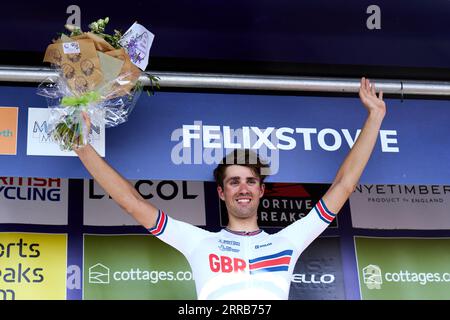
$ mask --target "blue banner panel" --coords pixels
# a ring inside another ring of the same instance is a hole
[[[156,35],[151,53],[153,57],[285,62],[312,64],[333,64],[436,68],[450,68],[450,42],[448,23],[450,4],[449,0],[417,1],[399,0],[395,1],[385,0],[372,1],[350,0],[344,1],[326,0],[272,1],[258,0],[236,1],[207,0],[187,1],[178,0],[162,1],[136,1],[129,5],[112,5],[111,1],[65,0],[58,1],[43,0],[39,1],[9,1],[2,3],[0,27],[3,31],[0,51],[15,51],[44,52],[45,48],[59,32],[63,32],[66,21],[73,22],[75,10],[66,12],[71,5],[78,5],[82,29],[86,31],[88,23],[107,16],[112,19],[106,31],[112,33],[115,28],[125,31],[137,20]]]
[[[257,150],[271,166],[271,175],[267,182],[331,183],[340,165],[349,151],[368,114],[357,98],[310,97],[197,93],[157,93],[154,97],[143,94],[128,121],[120,126],[106,130],[106,160],[128,179],[213,180],[212,171],[226,153],[236,147],[249,147]],[[388,99],[386,115],[372,156],[360,181],[364,184],[448,184],[450,180],[450,101],[416,100],[401,101]],[[3,176],[29,176],[34,177],[85,178],[90,176],[76,157],[26,156],[28,107],[46,107],[46,102],[42,97],[36,96],[36,88],[0,87],[0,106],[19,106],[19,129],[16,156],[0,155],[0,168]]]

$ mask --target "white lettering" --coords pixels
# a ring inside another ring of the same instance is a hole
[[[294,129],[290,128],[288,128],[282,127],[284,128],[279,128],[276,132],[276,136],[280,141],[289,142],[287,143],[289,144],[285,145],[278,143],[277,145],[278,149],[283,150],[291,150],[295,148],[296,146],[296,140],[293,138],[289,136],[285,136],[284,133],[290,133],[292,136],[294,133]]]
[[[224,126],[224,147],[227,149],[240,149],[242,148],[241,144],[237,143],[233,143],[233,140],[235,140],[230,137],[234,136],[231,134],[231,130],[229,126]],[[248,127],[247,128],[248,130]]]
[[[397,136],[397,131],[395,130],[380,130],[380,137],[382,148],[382,152],[399,152],[399,148],[397,147],[393,147],[389,146],[390,142],[392,144],[397,144],[397,139],[395,138],[389,138],[387,137],[391,135],[393,136]]]
[[[328,128],[320,131],[318,135],[318,142],[319,144],[322,148],[323,149],[327,151],[334,151],[338,150],[341,146],[342,142],[340,135],[337,131],[333,129]],[[334,138],[334,144],[330,145],[327,145],[325,141],[325,135],[328,135],[326,134],[331,134]]]
[[[262,131],[257,127],[251,127],[252,131],[258,136],[258,138],[257,142],[253,145],[252,149],[257,149],[264,145],[268,147],[269,149],[274,150],[276,149],[274,145],[272,143],[268,138],[269,135],[273,132],[275,128],[271,127],[267,128],[263,131]]]
[[[311,143],[311,138],[310,134],[313,133],[317,133],[317,129],[311,128],[296,128],[296,133],[300,133],[303,134],[304,146],[304,150],[307,151],[312,150]]]
[[[357,131],[354,139],[352,138],[350,133],[348,129],[342,129],[343,134],[350,148],[352,148],[355,142],[359,136],[361,131],[361,129],[358,129]]]
[[[220,130],[220,126],[214,126],[204,125],[203,128],[203,142],[204,148],[221,148],[221,146],[220,142],[216,142],[214,143],[210,141],[214,140],[220,140],[221,138]],[[220,133],[212,133],[212,131],[217,131]]]
[[[186,148],[190,148],[191,146],[191,140],[194,139],[200,139],[200,134],[198,133],[191,133],[191,130],[195,130],[198,131],[200,130],[200,126],[198,125],[183,125],[183,147]]]

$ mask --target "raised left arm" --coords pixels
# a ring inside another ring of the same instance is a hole
[[[358,182],[374,148],[382,122],[386,113],[386,106],[383,100],[383,94],[381,90],[377,97],[375,89],[375,85],[371,84],[368,79],[362,78],[359,93],[360,98],[362,103],[368,111],[368,116],[359,136],[339,169],[333,183],[324,196],[323,199],[327,207],[331,212],[338,213],[342,207],[354,190]]]

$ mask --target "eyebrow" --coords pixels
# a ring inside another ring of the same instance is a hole
[[[235,176],[227,178],[226,177],[225,182],[227,182],[233,180],[240,180],[242,179],[238,176]],[[250,180],[255,180],[259,181],[260,179],[256,177],[249,177],[245,178],[247,181]]]

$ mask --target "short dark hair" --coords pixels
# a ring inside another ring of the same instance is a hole
[[[255,152],[249,149],[235,149],[223,158],[222,160],[214,170],[213,174],[217,185],[223,188],[224,186],[223,182],[224,182],[226,167],[233,165],[239,165],[244,166],[250,168],[255,175],[260,179],[261,185],[268,174],[262,174],[263,168],[267,169],[269,166],[265,161],[261,159],[259,155]]]

